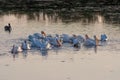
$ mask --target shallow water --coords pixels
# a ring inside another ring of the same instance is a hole
[[[117,22],[112,19],[110,20],[112,21],[107,21],[106,17],[101,14],[96,13],[92,14],[91,13],[92,17],[80,17],[81,16],[85,16],[84,13],[79,13],[63,14],[65,15],[58,13],[50,14],[42,12],[19,13],[20,12],[16,13],[11,12],[7,13],[4,13],[0,15],[0,66],[0,80],[22,80],[20,79],[27,80],[34,80],[32,79],[38,80],[42,79],[43,80],[50,80],[48,79],[55,80],[119,80],[120,78],[119,76],[120,72],[120,41],[120,25],[118,20],[117,18]],[[98,46],[96,52],[94,48],[88,48],[88,49],[83,47],[78,51],[77,51],[69,45],[64,45],[61,49],[49,50],[47,54],[43,54],[38,50],[30,50],[26,52],[20,53],[14,57],[9,51],[11,50],[13,44],[18,45],[20,45],[23,40],[27,39],[28,35],[38,32],[39,34],[42,30],[46,32],[48,34],[61,34],[65,33],[70,35],[74,34],[81,35],[84,37],[85,34],[87,34],[91,37],[93,37],[93,35],[97,35],[98,38],[103,33],[107,34],[108,38],[108,43],[104,46]],[[11,22],[12,29],[11,33],[4,31],[4,26]],[[79,20],[77,17],[75,16],[79,16]]]

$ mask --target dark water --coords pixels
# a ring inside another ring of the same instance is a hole
[[[0,12],[0,73],[0,80],[54,80],[120,80],[119,73],[120,75],[120,20],[120,13],[114,12],[116,13],[108,12],[105,13],[101,12],[95,12],[77,11],[77,12],[73,10],[71,11],[67,11],[63,9],[62,11],[56,10],[57,11],[51,10],[29,11],[10,11]],[[75,50],[74,48],[69,45],[65,45],[60,49],[49,50],[48,52],[42,52],[39,50],[31,50],[24,52],[20,53],[17,55],[13,55],[9,52],[14,44],[20,46],[21,42],[29,37],[27,36],[34,33],[39,33],[43,30],[48,34],[61,34],[65,33],[70,35],[74,34],[78,35],[82,35],[84,37],[85,34],[88,34],[92,39],[94,34],[95,35],[99,38],[102,33],[105,33],[108,37],[107,45],[103,46],[98,46],[96,50],[93,48],[88,48],[88,49],[83,47],[82,46],[80,50]],[[11,23],[12,28],[11,32],[4,31],[4,26],[8,24],[9,23]]]

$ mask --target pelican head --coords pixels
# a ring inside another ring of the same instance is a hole
[[[41,33],[45,38],[46,34],[44,31],[41,31]]]
[[[88,39],[89,39],[89,37],[86,33],[85,38]]]
[[[75,39],[77,37],[74,33],[73,36]]]

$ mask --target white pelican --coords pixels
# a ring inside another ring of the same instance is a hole
[[[19,47],[14,45],[13,46],[11,50],[12,55],[13,54],[17,54],[18,52],[22,52],[23,51],[19,45]]]
[[[21,48],[24,50],[29,50],[30,49],[30,45],[28,44],[26,40],[22,43],[22,44]]]
[[[94,38],[94,39],[89,38],[87,34],[85,35],[86,39],[84,43],[84,46],[89,47],[98,46],[99,45],[99,41],[95,35]]]
[[[106,34],[101,34],[101,38],[100,41],[107,41],[107,38]]]

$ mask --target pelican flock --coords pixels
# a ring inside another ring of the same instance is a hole
[[[107,37],[106,34],[101,34],[100,38],[98,39],[96,35],[94,35],[94,38],[90,38],[86,33],[85,37],[84,37],[80,35],[76,35],[74,34],[71,36],[67,34],[60,34],[62,35],[57,34],[53,35],[47,34],[43,31],[40,32],[42,33],[35,33],[31,35],[29,35],[27,40],[24,40],[21,44],[21,46],[19,46],[13,45],[12,50],[11,48],[11,53],[15,53],[14,54],[21,52],[25,50],[28,50],[36,48],[42,51],[43,50],[48,50],[56,48],[62,47],[64,43],[72,44],[70,45],[74,48],[79,48],[79,50],[82,46],[87,47],[95,47],[101,45],[101,42],[105,42],[107,41]]]

